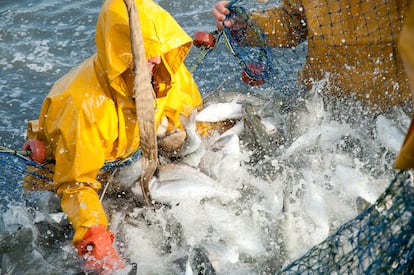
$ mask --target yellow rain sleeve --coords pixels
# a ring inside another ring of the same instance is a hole
[[[67,214],[69,221],[70,221],[75,232],[72,242],[75,244],[82,239],[88,228],[98,225],[102,225],[107,227],[108,223],[104,210],[99,200],[98,195],[94,189],[87,186],[81,186],[77,183],[72,184],[62,185],[57,191],[61,194],[61,206],[63,211]]]
[[[93,57],[69,73],[55,84],[50,93],[43,103],[40,120],[48,145],[52,147],[56,163],[54,174],[55,190],[58,195],[62,197],[61,206],[75,230],[74,244],[79,241],[87,227],[99,224],[107,226],[107,219],[96,192],[101,188],[100,182],[96,180],[97,173],[104,164],[106,158],[110,159],[110,155],[118,130],[118,118],[113,101],[101,91],[93,69]]]

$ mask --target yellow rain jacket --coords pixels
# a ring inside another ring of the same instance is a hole
[[[135,105],[132,92],[133,82],[131,45],[127,11],[123,0],[106,0],[103,5],[97,21],[96,32],[96,43],[97,53],[85,61],[56,82],[43,103],[39,119],[39,132],[37,137],[45,141],[52,156],[55,160],[54,186],[56,193],[62,197],[61,204],[63,210],[67,215],[75,230],[74,243],[80,240],[88,228],[98,224],[107,226],[107,219],[96,192],[102,187],[96,177],[104,162],[127,157],[139,149],[140,144]],[[153,78],[158,84],[154,89],[156,93],[156,128],[164,115],[169,119],[170,128],[183,128],[179,120],[179,114],[189,115],[193,109],[202,104],[202,99],[193,78],[183,62],[192,45],[192,40],[166,11],[151,0],[136,0],[144,41],[144,45],[147,59],[161,55],[162,63],[156,66],[153,73]]]
[[[305,0],[284,0],[281,6],[268,9],[262,12],[255,12],[252,16],[253,20],[268,34],[270,45],[276,47],[294,47],[307,39],[308,51],[305,63],[299,75],[300,80],[309,90],[313,82],[327,77],[329,81],[328,90],[337,95],[344,94],[355,97],[376,109],[380,110],[409,101],[409,93],[406,76],[397,49],[398,37],[410,0],[400,0],[368,1],[352,0],[348,1],[332,0],[315,1]]]
[[[413,94],[413,102],[414,100],[414,2],[411,3],[409,13],[400,36],[399,45],[400,52],[403,60],[408,77],[409,81],[409,85]],[[400,169],[414,169],[414,115],[413,115],[410,127],[406,136],[403,144],[399,154],[396,159],[395,168]]]

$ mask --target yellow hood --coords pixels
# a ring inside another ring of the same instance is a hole
[[[151,0],[136,0],[136,5],[138,10],[144,42],[144,46],[147,59],[158,56],[163,58],[164,64],[171,73],[175,73],[180,65],[182,64],[192,45],[192,39],[188,36],[171,16],[171,15]],[[97,21],[96,34],[97,62],[106,75],[108,83],[113,84],[128,68],[132,68],[132,58],[128,15],[123,0],[105,1]]]

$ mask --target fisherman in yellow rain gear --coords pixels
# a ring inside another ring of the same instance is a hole
[[[406,69],[414,103],[414,2],[412,2],[408,14],[406,21],[404,24],[399,41],[399,46],[400,52]],[[395,168],[400,169],[414,169],[414,115],[413,115],[411,123],[404,141],[400,151],[396,159]]]
[[[381,111],[396,105],[405,106],[410,100],[407,79],[397,48],[398,37],[411,0],[362,1],[358,0],[345,1],[337,0],[310,1],[300,0],[284,0],[280,6],[271,7],[265,10],[252,12],[250,18],[268,37],[269,45],[273,47],[290,48],[298,46],[302,42],[307,41],[307,54],[305,63],[299,74],[299,80],[308,91],[315,82],[324,79],[328,80],[326,90],[337,96],[354,97],[374,109]],[[212,11],[219,29],[225,27],[232,27],[236,21],[225,18],[231,12],[227,7],[229,1],[220,1],[215,4]],[[240,28],[240,24],[236,24],[236,28]]]
[[[96,27],[96,53],[56,82],[42,104],[39,120],[29,124],[28,138],[36,138],[45,142],[50,157],[55,160],[55,164],[53,180],[55,192],[61,197],[61,206],[75,231],[73,243],[78,250],[79,255],[85,259],[85,270],[101,270],[103,274],[109,274],[113,271],[124,267],[125,263],[113,246],[114,234],[107,230],[108,220],[98,196],[101,185],[96,176],[105,162],[128,157],[139,149],[140,143],[135,104],[133,97],[133,68],[128,17],[126,6],[122,0],[106,0],[100,12]],[[192,47],[192,40],[166,11],[151,0],[136,0],[144,42],[144,46],[149,68],[152,73],[153,85],[156,96],[156,128],[163,121],[168,121],[167,131],[182,133],[180,137],[185,136],[185,132],[179,119],[180,115],[189,116],[192,111],[202,105],[202,100],[198,89],[190,73],[183,62]],[[183,144],[179,142],[178,147]]]

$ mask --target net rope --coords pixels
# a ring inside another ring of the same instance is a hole
[[[394,1],[344,1],[338,0],[309,2],[306,10],[314,12],[302,13],[302,1],[286,1],[292,4],[286,7],[278,1],[231,1],[232,16],[247,21],[247,28],[237,33],[225,28],[226,43],[219,43],[204,58],[194,72],[195,78],[200,85],[201,93],[207,94],[211,92],[211,83],[221,82],[219,88],[225,91],[235,91],[257,93],[271,98],[276,93],[288,96],[297,96],[308,85],[327,76],[330,78],[328,89],[336,90],[348,86],[347,94],[356,95],[358,90],[366,91],[365,98],[376,97],[375,91],[383,91],[381,100],[394,102],[392,96],[396,90],[400,94],[408,93],[407,80],[402,70],[396,47],[396,41],[410,0]],[[412,172],[406,171],[398,174],[375,203],[353,219],[343,225],[322,242],[312,248],[306,253],[283,268],[280,273],[285,274],[321,273],[326,274],[412,274],[414,265],[414,190]],[[41,166],[8,153],[0,153],[0,164],[2,168],[0,175],[0,196],[2,209],[12,201],[22,201],[23,184],[27,176],[46,182],[51,183],[49,166]],[[240,72],[246,69],[251,77],[266,80],[263,85],[252,87],[241,81]],[[126,161],[107,163],[103,170],[110,171],[121,165],[128,165],[140,154],[139,152]],[[260,63],[263,67],[261,72],[249,70],[247,63]],[[372,18],[388,20],[389,24],[370,24]],[[244,43],[244,38],[252,38],[252,34],[257,40]],[[261,15],[278,19],[267,22]],[[349,18],[349,14],[354,14],[354,18]]]

